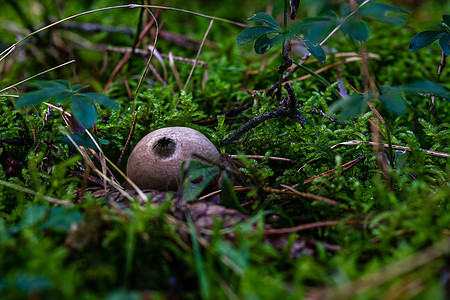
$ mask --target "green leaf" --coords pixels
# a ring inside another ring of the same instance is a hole
[[[276,29],[264,26],[256,26],[248,28],[247,28],[240,32],[237,37],[236,40],[236,44],[240,46],[247,44],[253,41],[258,38],[262,35],[270,33],[273,33],[280,32],[276,30]]]
[[[80,90],[89,86],[90,85],[84,85],[76,84],[72,86],[72,91],[75,92],[79,91]]]
[[[406,103],[403,97],[400,93],[387,93],[389,94],[379,96],[380,101],[382,102],[387,109],[387,110],[396,115],[400,115],[404,113],[407,107]]]
[[[50,212],[49,220],[42,225],[42,229],[51,229],[60,232],[67,232],[70,228],[73,223],[78,223],[83,220],[83,216],[79,211],[64,207],[53,207]]]
[[[367,101],[372,97],[369,95],[357,94],[355,95],[348,96],[343,99],[332,104],[329,109],[330,114],[340,111],[339,116],[340,119],[347,119],[351,117],[351,116],[355,116],[361,114],[366,111],[367,105]]]
[[[338,23],[334,20],[327,18],[311,18],[299,23],[294,25],[290,30],[296,34],[300,32],[304,33],[307,39],[313,43],[318,43],[326,37],[331,31],[333,27]]]
[[[63,92],[61,93],[56,95],[52,98],[52,102],[56,104],[59,103],[63,103],[69,101],[71,99],[72,95],[71,93]]]
[[[320,45],[314,45],[309,41],[305,40],[303,41],[307,47],[308,50],[311,54],[314,57],[319,61],[322,63],[324,63],[326,59],[326,55],[323,49]]]
[[[363,6],[358,12],[361,16],[372,17],[381,22],[393,25],[402,25],[406,23],[406,19],[402,16],[398,15],[386,15],[390,12],[403,13],[409,14],[410,12],[404,9],[394,6],[386,4],[380,3],[374,3],[376,4],[371,4]]]
[[[358,21],[353,18],[349,19],[343,23],[341,28],[343,32],[350,36],[353,39],[359,41],[366,41],[368,38],[369,34],[369,30],[365,22],[361,21]]]
[[[40,89],[59,89],[63,91],[69,92],[73,91],[70,88],[70,84],[68,81],[64,80],[53,80],[51,81],[35,81],[30,84],[31,85]]]
[[[243,213],[248,213],[242,207],[239,202],[239,201],[233,189],[232,183],[228,177],[226,172],[222,172],[221,190],[220,197],[221,201],[221,204],[225,206],[226,207],[235,209]]]
[[[276,44],[281,42],[283,39],[283,35],[278,35],[273,38],[270,38],[266,35],[262,35],[255,41],[254,48],[255,52],[260,55],[265,53]]]
[[[42,90],[39,90],[28,93],[20,97],[16,103],[16,106],[19,107],[33,105],[39,104],[45,101],[48,101],[52,99],[52,98],[65,93],[65,92],[58,89],[46,89]]]
[[[439,42],[441,49],[445,55],[449,55],[450,53],[450,33],[445,33],[439,40]]]
[[[409,46],[409,51],[415,51],[425,47],[429,45],[435,41],[436,40],[442,37],[445,33],[446,32],[438,31],[424,31],[415,35],[411,40]]]
[[[104,106],[114,109],[118,109],[119,107],[117,103],[111,98],[101,94],[97,93],[81,93],[77,95],[89,98],[92,101]]]
[[[257,13],[252,17],[246,20],[247,22],[252,21],[261,22],[266,24],[272,27],[276,28],[280,31],[282,31],[282,28],[272,16],[264,12],[260,12],[258,13]]]
[[[34,226],[42,222],[45,218],[47,214],[47,207],[42,205],[31,205],[26,208],[23,213],[23,217],[19,224],[19,228],[28,228],[26,227]]]
[[[33,293],[35,292],[40,293],[44,293],[44,291],[50,290],[53,286],[51,280],[45,276],[39,275],[32,275],[28,274],[23,271],[20,271],[15,274],[14,283],[15,289],[22,292]]]
[[[118,289],[118,290],[109,291],[105,298],[102,299],[106,300],[142,300],[142,298],[139,292],[138,291],[134,291],[122,290]]]
[[[192,160],[189,163],[189,167],[185,174],[185,179],[183,183],[183,197],[187,202],[195,200],[208,185],[214,177],[216,177],[219,173],[218,168],[198,161]],[[182,170],[185,168],[183,163]]]
[[[91,128],[95,124],[97,117],[97,111],[93,101],[86,97],[81,96],[76,94],[72,96],[71,104],[70,104],[72,112],[74,116],[83,126],[87,128]]]
[[[443,86],[431,81],[418,81],[411,84],[397,87],[392,91],[394,92],[399,91],[405,93],[428,93],[432,95],[438,96],[443,98],[450,102],[450,91],[448,90]]]

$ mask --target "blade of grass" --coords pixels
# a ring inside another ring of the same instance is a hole
[[[7,87],[0,90],[0,93],[5,91],[11,88],[13,88],[24,83],[37,77],[45,74],[49,72],[64,66],[72,63],[76,61],[74,60],[70,60],[72,61],[69,61],[54,67],[39,73],[25,79],[12,85]]]
[[[134,199],[127,192],[112,180],[104,175],[93,163],[90,159],[86,152],[75,142],[67,131],[62,127],[60,127],[60,131],[69,139],[86,161],[94,172],[105,180],[112,186],[116,189],[126,198],[131,202]],[[144,198],[139,200],[146,202],[147,198],[144,194]],[[105,155],[105,159],[109,161]],[[138,195],[141,197],[141,194]]]
[[[125,244],[126,252],[125,273],[125,278],[124,282],[125,288],[129,289],[130,283],[130,277],[132,269],[132,265],[136,247],[136,240],[135,227],[136,229],[135,223],[134,216],[128,223],[128,228],[126,238],[126,246]]]
[[[186,214],[187,221],[189,226],[194,254],[195,265],[197,270],[198,277],[200,289],[201,294],[203,299],[209,299],[210,295],[210,285],[204,267],[202,260],[199,244],[197,240],[197,237],[194,225],[189,214]]]

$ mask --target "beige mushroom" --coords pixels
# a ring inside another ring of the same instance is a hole
[[[209,160],[218,162],[220,159],[220,154],[211,141],[198,131],[187,127],[168,127],[153,131],[144,137],[136,146],[129,157],[127,165],[127,175],[136,185],[142,189],[156,189],[162,191],[173,191],[177,190],[181,182],[181,166],[183,161],[200,160],[192,155],[196,154]]]

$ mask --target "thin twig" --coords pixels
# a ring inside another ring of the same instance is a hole
[[[329,115],[325,113],[321,110],[318,109],[314,107],[311,107],[310,110],[310,112],[321,116],[328,119],[329,120],[337,124],[344,126],[344,127],[347,126],[347,123],[339,120],[335,117]]]
[[[137,120],[137,114],[138,113],[136,110],[134,117],[132,126],[128,137],[123,149],[119,158],[116,165],[120,167],[121,163],[126,151],[128,148],[131,141],[132,136],[133,136]]]
[[[67,132],[64,128],[59,128],[62,132],[72,143],[80,153],[89,165],[93,171],[99,175],[103,180],[107,182],[111,185],[130,201],[133,201],[133,198],[124,190],[117,184],[98,169],[93,163],[90,159],[86,152],[77,144]],[[129,179],[125,176],[127,180],[138,193],[139,197],[139,202],[142,204],[147,202],[147,196]],[[118,170],[121,175],[125,175],[105,156],[104,157],[112,166]]]
[[[116,65],[102,91],[106,91],[109,87],[113,81],[114,79],[120,71],[125,65],[128,60],[132,57],[132,47],[131,50],[124,55],[117,65]],[[142,42],[147,35],[156,20],[152,18],[152,19],[145,27],[139,36],[139,39],[135,47],[139,47]],[[150,57],[152,56],[152,52],[150,52]],[[159,14],[158,11],[157,14]]]
[[[366,158],[366,156],[362,155],[356,159],[342,165],[342,173],[346,172],[348,170],[353,167],[357,164],[364,161]],[[321,174],[310,178],[305,180],[303,183],[305,185],[310,183],[317,179],[322,177],[327,176],[337,171],[335,170],[337,169],[332,169]],[[335,176],[331,176],[328,180],[331,181],[334,177]]]
[[[0,93],[24,83],[37,77],[45,74],[49,72],[64,66],[72,63],[76,61],[74,60],[70,60],[72,61],[69,61],[54,67],[39,73],[25,79],[19,82],[7,87],[0,90]]]
[[[276,108],[250,120],[227,137],[221,141],[221,145],[227,145],[242,135],[247,132],[269,119],[278,117],[283,116],[288,117],[299,123],[303,126],[307,123],[307,121],[302,114],[298,111],[296,102],[297,102],[292,86],[288,84],[284,86],[288,93],[289,97],[284,98]]]
[[[179,74],[179,73],[177,70],[173,59],[172,52],[169,52],[169,65],[171,69],[176,82],[179,90],[181,91],[183,87],[182,84]],[[177,104],[178,106],[178,101]]]
[[[377,143],[368,141],[352,140],[353,141],[344,142],[334,145],[330,148],[333,150],[338,148],[344,145],[350,145],[355,146],[361,143],[367,144],[373,146],[381,146],[386,148],[390,148],[388,144]],[[439,157],[448,158],[450,157],[450,154],[442,152],[429,150],[422,149],[420,150],[426,153],[426,154],[435,156]],[[401,146],[397,145],[392,145],[392,149],[406,151],[411,151],[410,147]]]
[[[269,194],[281,194],[294,195],[299,196],[303,198],[310,199],[327,203],[334,206],[342,205],[342,204],[334,200],[325,197],[307,193],[303,193],[296,190],[291,187],[287,186],[282,186],[290,190],[284,190],[269,188],[262,188],[263,192]],[[203,201],[216,195],[220,194],[223,191],[220,189],[198,198],[198,201]],[[233,189],[236,192],[241,192],[254,190],[256,188],[252,187],[234,186]]]
[[[245,158],[250,159],[266,159],[270,160],[287,162],[295,164],[297,163],[297,161],[292,159],[280,157],[271,157],[273,156],[267,157],[259,155],[243,155]],[[242,157],[242,155],[229,155],[229,157],[233,159],[237,159],[240,157]]]
[[[188,85],[196,66],[198,61],[198,59],[202,50],[207,37],[212,27],[214,21],[212,18],[207,29],[205,33],[201,43],[195,59],[189,75],[187,79],[183,89],[186,89]]]
[[[70,201],[57,199],[46,195],[42,195],[41,193],[35,191],[22,186],[17,185],[0,179],[0,185],[2,185],[11,188],[20,192],[28,193],[29,194],[42,197],[46,201],[65,206],[67,207],[71,207],[73,205]]]
[[[175,8],[163,6],[147,5],[130,4],[126,5],[121,5],[102,8],[92,10],[73,15],[52,23],[37,30],[33,32],[28,34],[24,37],[0,53],[0,62],[8,55],[15,50],[16,46],[20,44],[24,41],[32,36],[37,34],[43,31],[74,18],[78,17],[92,13],[104,11],[113,9],[130,8],[141,8],[143,7],[148,8],[152,8],[177,11],[187,13],[208,19],[212,19],[228,23],[233,24],[240,27],[248,27],[248,25],[229,20],[222,18],[211,16],[206,15],[182,9]]]
[[[288,228],[272,229],[265,230],[264,233],[265,236],[270,235],[277,235],[281,234],[297,232],[316,228],[329,227],[331,227],[339,225],[339,224],[352,225],[358,224],[360,222],[350,221],[341,221],[337,220],[339,221],[326,221],[304,224]]]
[[[119,47],[102,44],[92,44],[85,42],[77,41],[78,46],[74,46],[82,49],[86,49],[94,51],[106,52],[104,51],[110,52],[126,54],[132,52],[133,48],[131,47]],[[190,64],[194,64],[195,60],[183,57],[172,55],[174,61],[178,61],[184,63]],[[134,50],[134,53],[143,56],[149,56],[152,50],[152,47],[149,47],[149,49],[142,49],[138,48]],[[208,63],[199,59],[197,62],[197,66],[202,67],[208,68]],[[161,58],[169,59],[169,54],[160,53]]]
[[[246,123],[234,132],[227,137],[222,140],[220,144],[224,146],[229,144],[233,141],[237,139],[241,136],[246,132],[256,127],[267,120],[278,117],[283,116],[289,117],[300,123],[303,126],[307,122],[305,118],[301,114],[298,110],[289,108],[281,105],[276,108],[272,110],[254,118]]]
[[[227,117],[228,117],[246,110],[251,107],[252,107],[254,102],[252,101],[238,107],[232,108],[224,112],[219,113],[218,115],[224,115]],[[209,124],[216,121],[217,119],[217,115],[215,116],[198,121],[194,121],[193,123],[195,124],[199,124],[204,125]]]
[[[211,19],[208,27],[204,35],[196,56],[195,60],[190,72],[183,89],[186,90],[187,86],[188,85],[197,64],[198,59],[202,50],[207,37],[212,27],[214,21],[215,20]],[[181,99],[181,96],[180,96],[175,106],[176,109]]]
[[[281,184],[280,186],[281,186],[287,189],[295,194],[305,198],[313,199],[314,200],[324,202],[334,206],[342,205],[342,204],[336,201],[322,196],[306,193],[300,192],[289,186]]]
[[[156,44],[158,39],[159,27],[157,20],[154,14],[147,7],[146,11],[147,10],[151,16],[156,28],[156,32],[154,41],[151,53],[146,65],[146,66],[137,86],[134,95],[132,103],[131,112],[133,112],[134,108],[134,104],[138,94],[141,85],[148,71],[153,55],[154,52],[156,48]]]

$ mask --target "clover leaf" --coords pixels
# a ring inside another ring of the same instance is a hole
[[[37,81],[31,84],[33,86],[38,88],[38,90],[28,93],[20,97],[16,104],[17,107],[29,106],[39,104],[46,101],[51,101],[56,104],[69,102],[73,114],[76,120],[86,128],[90,128],[96,123],[97,115],[98,115],[95,103],[103,105],[110,108],[117,109],[118,107],[114,100],[106,96],[96,93],[81,93],[80,90],[89,86],[77,84],[72,86],[68,81],[62,80],[54,80],[52,81]]]
[[[282,43],[291,38],[301,39],[295,35],[290,31],[285,32],[272,16],[264,12],[260,12],[245,21],[254,21],[263,23],[269,26],[255,26],[247,28],[240,32],[236,39],[236,44],[241,46],[255,41],[254,45],[254,49],[257,54],[264,54],[274,46]],[[302,40],[310,53],[318,60],[321,62],[325,61],[326,57],[325,53],[320,45],[315,45],[311,42]],[[268,36],[273,34],[273,37]]]

